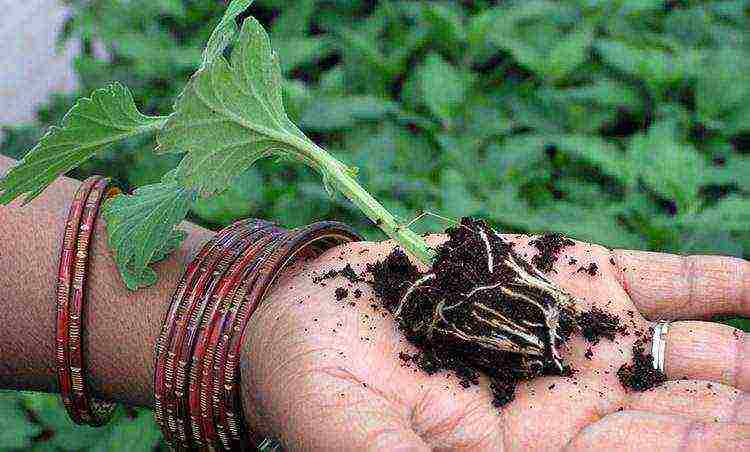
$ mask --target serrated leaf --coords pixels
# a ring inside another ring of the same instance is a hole
[[[185,188],[198,191],[203,197],[223,191],[233,179],[242,173],[259,159],[273,155],[285,156],[303,161],[324,174],[323,170],[298,150],[299,143],[306,145],[311,143],[288,118],[282,103],[280,70],[278,61],[271,49],[268,37],[262,27],[253,17],[244,21],[239,41],[231,55],[231,63],[221,56],[197,72],[178,99],[174,113],[158,136],[157,152],[187,152],[176,170],[175,176]]]
[[[157,152],[187,152],[175,172],[175,180],[179,180],[182,186],[196,191],[205,196],[223,191],[235,177],[241,174],[258,159],[274,155],[302,161],[326,177],[324,169],[302,149],[314,146],[286,115],[282,101],[281,76],[278,59],[271,49],[267,34],[255,18],[249,17],[243,24],[239,40],[231,55],[231,63],[221,56],[195,74],[177,101],[175,111],[157,138]],[[350,170],[341,165],[343,171]]]
[[[164,123],[165,118],[145,116],[138,111],[129,90],[119,83],[113,83],[105,88],[94,91],[91,97],[80,99],[64,117],[60,127],[52,126],[34,148],[13,168],[0,181],[0,204],[6,204],[20,196],[25,194],[24,203],[31,201],[45,189],[58,177],[81,164],[97,153],[118,142],[137,135],[154,131]]]
[[[224,15],[219,23],[215,28],[210,36],[203,53],[203,65],[205,66],[211,63],[219,57],[220,57],[229,44],[231,44],[237,32],[237,27],[236,20],[238,16],[248,9],[254,0],[232,0],[225,11]]]
[[[114,254],[115,260],[127,287],[132,290],[153,284],[156,280],[156,274],[147,266],[152,262],[163,259],[169,252],[176,248],[185,236],[174,228],[184,219],[191,203],[194,199],[194,194],[170,178],[171,172],[163,182],[144,186],[138,189],[131,195],[119,195],[107,202],[103,208],[103,216],[107,223],[108,243]]]

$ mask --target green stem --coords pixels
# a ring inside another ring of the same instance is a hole
[[[404,250],[427,266],[431,265],[435,256],[435,251],[429,247],[424,239],[405,225],[400,224],[394,216],[378,201],[363,188],[347,171],[347,167],[325,150],[310,141],[301,139],[294,139],[292,145],[304,151],[305,155],[316,163],[316,166],[322,169],[336,188],[354,204],[387,235],[398,242]]]

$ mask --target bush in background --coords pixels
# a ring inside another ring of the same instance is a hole
[[[406,222],[424,209],[450,217],[473,215],[486,217],[500,230],[530,232],[560,230],[573,237],[610,246],[683,253],[715,253],[750,257],[750,9],[746,1],[587,0],[494,2],[490,1],[423,2],[346,0],[258,0],[249,12],[268,28],[286,77],[284,93],[289,115],[310,136],[350,165],[358,166],[363,184]],[[9,128],[2,152],[20,158],[48,125],[58,121],[75,99],[115,79],[131,87],[138,105],[147,113],[165,114],[199,62],[202,46],[223,12],[224,3],[216,0],[68,0],[73,12],[60,39],[80,39],[82,53],[75,63],[82,87],[78,93],[56,96],[40,110],[39,124]],[[282,178],[265,162],[244,174],[228,192],[192,207],[191,219],[208,226],[221,226],[243,216],[265,217],[292,227],[318,220],[335,218],[349,223],[373,239],[383,236],[343,198],[329,199],[319,188],[317,176],[296,165],[283,165]],[[173,156],[156,156],[147,143],[135,141],[108,150],[71,175],[81,177],[94,173],[112,175],[126,189],[156,181],[177,162]],[[24,439],[43,437],[39,420],[17,423]],[[438,230],[446,225],[429,219],[414,226],[419,231]],[[103,44],[110,58],[98,58],[94,43]],[[29,411],[30,398],[12,402]],[[102,445],[84,441],[67,449]],[[750,330],[748,323],[735,319],[734,324]],[[50,441],[35,441],[36,448]]]

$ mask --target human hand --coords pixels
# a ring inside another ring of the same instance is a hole
[[[750,336],[728,326],[708,322],[680,321],[672,324],[667,338],[665,368],[669,382],[646,392],[629,392],[622,387],[615,374],[622,364],[631,361],[636,334],[618,335],[615,341],[602,340],[592,348],[591,360],[584,355],[590,345],[577,335],[565,344],[563,356],[577,371],[573,377],[544,377],[519,384],[514,401],[499,409],[493,407],[486,377],[478,385],[464,390],[455,376],[445,372],[430,376],[399,360],[399,352],[415,352],[398,331],[392,316],[382,309],[367,283],[354,284],[341,277],[314,283],[313,278],[349,264],[364,278],[366,265],[382,259],[392,250],[392,242],[360,243],[337,248],[311,262],[298,264],[281,279],[249,322],[242,372],[248,423],[279,439],[290,449],[329,450],[738,450],[750,450]],[[563,250],[550,278],[581,301],[583,310],[595,306],[619,316],[630,331],[644,331],[648,340],[652,320],[708,318],[715,315],[750,315],[750,263],[739,259],[710,256],[683,257],[635,251],[610,250],[596,245],[580,243]],[[522,256],[535,254],[527,236],[505,236]],[[594,276],[576,270],[593,262],[600,269]],[[348,297],[336,301],[335,289],[347,287]],[[578,265],[567,264],[572,256]]]

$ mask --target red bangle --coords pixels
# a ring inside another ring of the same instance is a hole
[[[229,443],[228,430],[222,428],[223,424],[215,422],[216,413],[215,408],[215,401],[223,384],[214,379],[217,364],[216,357],[221,354],[226,345],[227,336],[225,330],[232,325],[239,306],[246,297],[255,270],[265,250],[275,247],[277,243],[284,239],[285,235],[280,233],[262,239],[245,253],[242,259],[238,261],[234,272],[221,291],[222,305],[221,309],[207,332],[205,350],[200,374],[201,379],[198,383],[196,400],[191,403],[191,411],[198,401],[206,443],[218,448]]]
[[[346,226],[333,222],[320,223],[290,232],[263,221],[247,220],[226,227],[204,246],[188,267],[174,293],[160,334],[155,346],[155,378],[156,418],[168,443],[178,449],[245,449],[254,444],[245,440],[252,437],[245,425],[239,391],[238,356],[248,319],[280,272],[295,258],[305,254],[317,255],[335,245],[360,238]]]
[[[85,363],[83,351],[83,305],[85,301],[86,275],[88,267],[89,246],[101,202],[104,196],[108,181],[100,176],[93,176],[85,181],[79,188],[72,202],[66,224],[58,270],[57,303],[56,359],[61,396],[67,411],[72,420],[77,423],[93,426],[101,426],[107,423],[113,414],[115,404],[91,399],[85,380]]]
[[[221,252],[226,241],[231,239],[234,228],[230,227],[221,231],[211,240],[204,245],[200,252],[189,265],[173,296],[169,311],[156,345],[155,360],[155,386],[156,404],[155,417],[162,429],[167,443],[174,445],[180,438],[174,403],[174,364],[176,356],[174,347],[192,314],[190,300],[195,298],[195,283],[206,276],[206,266],[216,259],[216,255]]]
[[[165,316],[161,331],[155,345],[154,358],[155,379],[154,383],[155,395],[155,418],[163,433],[166,441],[170,443],[171,436],[166,424],[164,409],[162,401],[167,388],[165,370],[165,363],[168,353],[167,348],[172,340],[175,324],[184,321],[186,306],[180,302],[192,285],[193,279],[200,270],[200,265],[209,254],[218,241],[222,240],[229,230],[225,230],[220,232],[204,245],[200,251],[190,263],[177,286],[172,296],[169,308]]]
[[[240,390],[240,375],[239,366],[241,349],[249,319],[255,311],[268,291],[286,267],[297,258],[305,254],[316,255],[337,245],[362,239],[359,235],[346,225],[335,222],[319,222],[288,233],[284,240],[277,242],[276,246],[268,247],[253,272],[253,282],[249,289],[248,295],[242,299],[234,322],[230,329],[225,328],[220,334],[227,343],[218,355],[218,364],[213,366],[214,372],[214,386],[219,390],[219,394],[212,398],[221,430],[228,433],[227,442],[222,443],[225,449],[232,450],[242,447],[244,437],[251,434],[247,430],[243,412]]]
[[[245,220],[233,224],[219,232],[215,237],[204,245],[199,253],[189,265],[174,294],[160,335],[157,341],[155,356],[155,376],[156,418],[168,443],[174,446],[184,445],[189,441],[187,430],[190,426],[189,418],[184,400],[184,380],[188,373],[190,347],[186,347],[188,354],[180,354],[187,331],[200,323],[206,300],[206,283],[213,278],[214,266],[232,250],[232,245],[239,238],[237,234],[241,231],[246,236],[254,232],[265,230],[272,226],[270,223]]]
[[[258,227],[251,224],[238,227],[234,227],[231,234],[221,248],[221,253],[215,256],[214,260],[208,262],[203,273],[196,283],[189,299],[190,305],[187,325],[179,330],[172,349],[175,354],[174,367],[171,372],[174,376],[174,382],[171,393],[179,439],[184,447],[188,447],[189,443],[188,433],[192,425],[191,418],[188,408],[187,380],[198,363],[195,354],[196,340],[207,326],[208,318],[206,314],[212,310],[217,301],[215,294],[216,287],[234,261],[240,256],[247,246],[259,237],[267,233],[266,227]],[[197,437],[194,432],[192,438]]]

